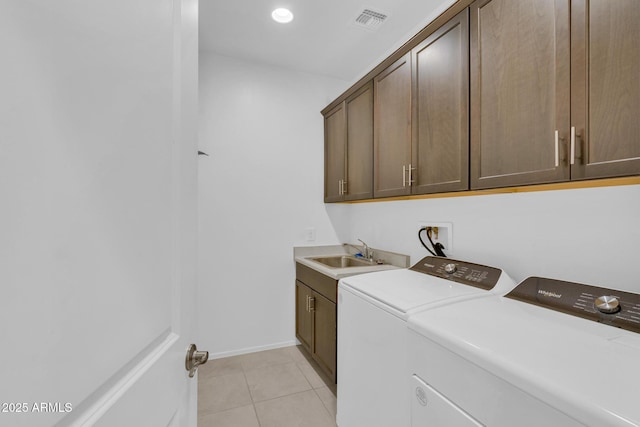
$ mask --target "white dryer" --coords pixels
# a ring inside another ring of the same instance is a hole
[[[393,270],[348,277],[340,280],[338,288],[337,386],[337,423],[339,427],[404,427],[410,425],[410,407],[406,392],[408,385],[407,372],[407,320],[410,315],[421,311],[462,300],[509,292],[516,284],[500,269],[451,259],[428,256],[409,269]]]
[[[418,314],[409,320],[409,370],[406,376],[412,380],[407,395],[411,402],[412,426],[489,426],[493,427],[536,426],[568,427],[573,426],[640,426],[640,295],[621,291],[545,278],[531,277],[522,282],[510,294],[467,301]]]

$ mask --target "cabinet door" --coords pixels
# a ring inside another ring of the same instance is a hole
[[[374,197],[384,197],[408,194],[410,190],[409,181],[410,152],[411,148],[411,81],[410,54],[407,54],[374,78]]]
[[[309,301],[312,291],[300,281],[296,281],[296,336],[303,346],[310,352],[312,351],[311,347],[312,343],[312,313],[310,310],[310,305]]]
[[[315,359],[331,378],[336,379],[336,366],[337,362],[336,357],[337,341],[336,304],[318,293],[313,292],[312,309],[314,313],[313,353]]]
[[[573,0],[571,4],[572,16],[572,104],[571,123],[576,129],[575,150],[575,161],[571,171],[571,179],[583,179],[640,174],[640,47],[640,3],[636,0]]]
[[[569,180],[568,151],[570,106],[569,7],[568,0],[479,0],[471,5],[470,37],[471,79],[471,188],[485,188]],[[556,150],[555,135],[558,130],[558,142]]]
[[[412,50],[414,107],[412,165],[417,168],[413,175],[412,193],[418,194],[461,190],[468,189],[468,164],[469,148],[468,111],[469,107],[468,82],[469,78],[468,67],[468,13],[466,9]]]
[[[326,114],[324,122],[325,127],[325,202],[334,202],[343,200],[342,191],[342,182],[345,178],[345,160],[346,138],[346,123],[344,102]]]
[[[373,87],[371,83],[366,85],[355,94],[346,100],[347,132],[347,168],[344,200],[359,200],[373,197]]]

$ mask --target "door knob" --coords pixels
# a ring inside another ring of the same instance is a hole
[[[190,344],[189,348],[188,346],[185,362],[185,368],[189,373],[189,377],[192,378],[195,374],[196,371],[199,366],[205,364],[208,360],[209,355],[208,351],[198,351],[195,344]]]

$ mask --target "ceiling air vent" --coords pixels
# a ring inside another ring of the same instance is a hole
[[[375,30],[388,18],[388,14],[378,11],[373,10],[370,8],[366,8],[356,17],[354,24],[359,27],[365,28],[371,30]]]

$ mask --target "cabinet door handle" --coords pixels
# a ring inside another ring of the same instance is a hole
[[[581,140],[582,134],[577,131],[575,127],[571,127],[571,145],[570,152],[571,150],[570,156],[571,154],[570,164],[574,166],[576,159],[585,160],[584,147],[580,145],[581,150],[580,154],[576,154],[576,140],[580,139],[580,143],[582,144],[584,141]]]
[[[410,163],[408,168],[409,174],[408,186],[412,186],[413,182],[414,182],[412,176],[412,171],[416,169],[412,167],[411,163]]]
[[[555,166],[556,168],[559,167],[559,134],[558,130],[555,130]]]
[[[571,126],[571,136],[570,157],[570,164],[573,165],[575,164],[575,150],[576,134],[576,130],[575,126]]]
[[[406,185],[406,167],[407,166],[403,165],[403,177],[402,184],[404,188]]]
[[[348,190],[347,183],[347,181],[343,180],[342,181],[342,195],[343,195],[347,194]]]
[[[309,311],[311,312],[315,311],[315,298],[313,297],[309,297]]]
[[[342,195],[342,180],[339,180],[338,183],[338,187],[339,195]]]
[[[306,299],[306,311],[309,312],[309,297],[307,294]]]

